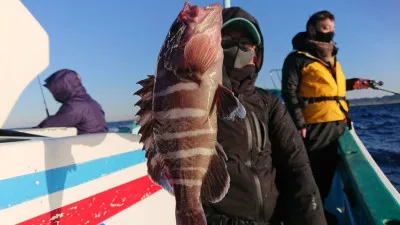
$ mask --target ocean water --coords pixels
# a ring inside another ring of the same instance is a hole
[[[108,124],[109,132],[117,132],[119,127],[131,126],[129,125],[132,124],[132,121],[118,121],[116,122],[109,122]]]
[[[355,131],[366,147],[371,155],[391,182],[400,193],[400,104],[389,104],[387,105],[355,106],[350,108],[350,115],[354,123]]]
[[[351,107],[350,114],[354,123],[354,127],[356,132],[376,162],[391,182],[400,193],[400,104],[392,104],[390,105],[358,106]],[[129,126],[133,121],[122,121],[120,122],[115,122],[109,123],[110,132],[114,132],[117,131],[119,126]]]

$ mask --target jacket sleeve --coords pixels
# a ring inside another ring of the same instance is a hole
[[[269,117],[270,121],[269,128],[270,137],[272,145],[272,154],[273,162],[277,172],[277,186],[280,192],[279,203],[281,211],[279,213],[282,217],[285,225],[327,225],[324,214],[323,207],[318,188],[314,179],[309,162],[308,156],[304,144],[293,123],[284,104],[277,99],[270,104],[271,108]]]
[[[305,127],[305,121],[303,116],[302,109],[301,105],[298,99],[297,92],[298,86],[301,80],[301,71],[302,67],[297,59],[297,53],[294,52],[288,55],[284,62],[282,70],[282,97],[293,120],[298,130]]]
[[[346,82],[346,89],[347,91],[363,89],[367,89],[371,87],[370,84],[371,80],[363,78],[353,78],[351,79],[347,79]]]
[[[357,78],[353,78],[351,79],[346,79],[346,91],[349,91],[354,90],[354,86],[355,82],[359,79]]]
[[[47,118],[41,122],[41,123],[37,126],[41,128],[50,127],[74,127],[79,124],[82,120],[82,112],[76,110],[73,106],[69,105],[62,105],[58,112],[54,115]]]

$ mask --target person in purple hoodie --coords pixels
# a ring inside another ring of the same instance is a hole
[[[101,107],[86,91],[81,82],[80,76],[75,71],[67,69],[63,69],[57,71],[47,78],[44,85],[52,94],[56,101],[60,102],[62,105],[56,114],[47,118],[37,126],[41,128],[50,127],[75,127],[78,131],[78,135],[90,133],[104,133],[109,131],[105,119],[105,114]]]

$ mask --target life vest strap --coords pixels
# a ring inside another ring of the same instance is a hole
[[[352,121],[350,116],[348,112],[345,110],[340,102],[341,100],[346,101],[346,102],[349,106],[348,102],[344,96],[323,96],[321,97],[312,97],[310,98],[302,97],[304,107],[308,105],[309,104],[325,101],[336,101],[339,105],[340,109],[344,114],[346,118],[346,122],[350,131],[352,128]]]
[[[342,100],[346,101],[346,98],[342,96],[324,96],[320,97],[312,97],[310,98],[302,97],[303,100],[309,104],[325,101],[338,101]]]

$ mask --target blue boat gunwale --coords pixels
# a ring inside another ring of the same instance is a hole
[[[367,221],[371,224],[377,225],[400,224],[400,195],[381,170],[358,137],[354,129],[350,131],[346,128],[345,133],[339,138],[339,154],[341,155],[342,161],[346,175],[354,191],[357,201],[362,207],[364,214],[368,216]]]

